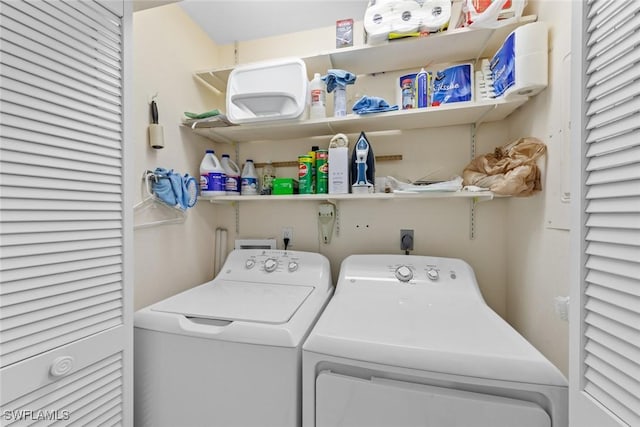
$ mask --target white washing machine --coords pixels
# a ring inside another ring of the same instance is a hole
[[[419,256],[387,255],[353,255],[343,261],[334,295],[303,346],[303,427],[374,427],[378,426],[411,427],[566,427],[568,423],[568,391],[566,379],[549,361],[484,303],[471,267],[462,260]]]
[[[314,253],[272,250],[236,250],[229,255],[219,274],[214,280],[135,312],[134,347],[134,409],[136,426],[171,427],[232,427],[274,427],[299,426],[301,421],[301,345],[333,293],[329,262],[324,256]]]

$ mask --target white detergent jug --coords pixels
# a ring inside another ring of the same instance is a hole
[[[200,166],[200,192],[201,196],[217,196],[226,194],[226,175],[222,166],[218,159],[215,155],[214,150],[207,150]]]
[[[247,159],[244,166],[241,178],[241,195],[258,195],[258,178],[253,161],[252,159]]]
[[[221,162],[223,168],[226,175],[226,195],[240,195],[241,187],[241,175],[240,170],[236,163],[231,160],[229,154],[223,154]]]

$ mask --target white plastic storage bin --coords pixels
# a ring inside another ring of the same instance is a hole
[[[303,113],[305,108],[308,86],[306,65],[302,60],[295,58],[288,58],[241,65],[237,67],[231,72],[228,80],[226,101],[227,115],[230,121],[237,124],[299,118]]]

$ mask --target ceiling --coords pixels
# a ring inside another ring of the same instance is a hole
[[[221,45],[229,44],[235,41],[244,41],[335,25],[336,20],[345,19],[363,20],[368,0],[291,0],[283,1],[249,0],[182,0],[179,4],[186,12],[210,37],[216,44]]]

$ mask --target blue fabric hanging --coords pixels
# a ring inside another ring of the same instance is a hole
[[[197,199],[197,181],[187,173],[183,176],[171,170],[159,167],[154,170],[154,180],[152,184],[152,191],[158,198],[168,205],[180,208],[184,210],[193,206]]]

